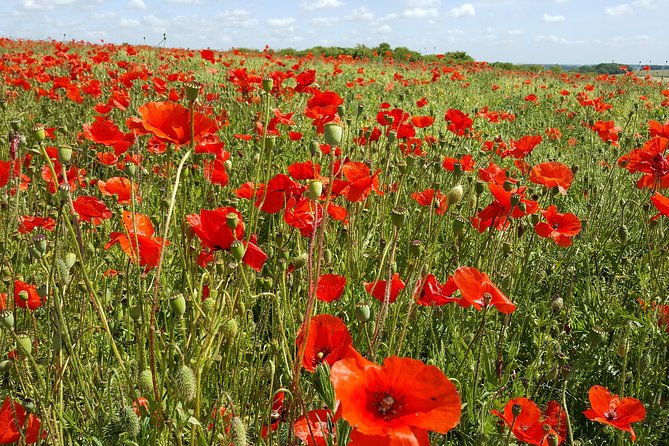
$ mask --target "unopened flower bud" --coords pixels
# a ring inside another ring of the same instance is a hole
[[[453,205],[458,203],[462,200],[464,193],[463,186],[459,184],[451,188],[447,194],[447,201],[449,205]]]

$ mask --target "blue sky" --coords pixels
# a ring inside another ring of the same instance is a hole
[[[381,42],[429,53],[465,51],[477,60],[523,63],[548,63],[579,64],[609,62],[633,64],[646,63],[664,64],[669,58],[669,0],[380,0],[369,1],[335,0],[253,1],[227,0],[4,0],[0,24],[0,35],[36,39],[52,38],[57,39],[158,44],[165,32],[168,46],[192,48],[228,49],[232,47],[262,48],[267,44],[274,48],[290,47],[300,49],[318,45],[353,46],[360,44],[375,46]]]

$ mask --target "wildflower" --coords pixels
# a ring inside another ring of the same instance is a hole
[[[630,432],[633,443],[636,439],[636,435],[630,424],[641,421],[645,418],[646,411],[644,405],[636,398],[627,397],[622,399],[617,395],[611,395],[608,389],[598,385],[590,387],[589,393],[590,405],[592,406],[583,413],[588,419],[610,425],[618,429]]]
[[[319,364],[324,363],[332,365],[340,359],[348,355],[349,348],[352,344],[352,338],[346,325],[342,320],[334,316],[327,314],[312,316],[310,320],[308,338],[304,339],[303,327],[301,326],[297,336],[296,343],[301,349],[304,344],[305,351],[302,363],[303,367],[310,372],[314,372]]]
[[[581,223],[577,216],[571,213],[558,213],[555,205],[551,205],[545,210],[540,211],[546,220],[546,222],[540,222],[535,225],[535,231],[539,236],[553,239],[559,246],[566,247],[571,246],[573,242],[571,238],[579,233],[581,229]]]

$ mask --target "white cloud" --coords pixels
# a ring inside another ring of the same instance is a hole
[[[135,28],[140,26],[140,21],[135,19],[127,19],[123,18],[120,22],[120,26],[124,28]]]
[[[475,7],[469,3],[465,3],[461,5],[453,8],[449,10],[448,14],[450,17],[457,18],[465,16],[475,16],[476,12]]]
[[[338,0],[317,0],[315,1],[306,1],[300,4],[300,8],[304,10],[311,11],[328,8],[333,8],[340,7],[346,4]]]
[[[250,12],[243,9],[235,9],[233,10],[227,10],[220,13],[215,17],[220,26],[219,29],[223,29],[224,27],[231,28],[251,28],[257,25],[258,20],[253,17]]]
[[[536,41],[540,42],[544,42],[560,44],[566,44],[570,43],[567,39],[555,36],[556,35],[551,35],[545,36],[541,35],[536,38]]]
[[[392,32],[392,28],[387,24],[385,24],[375,29],[375,32],[381,34],[389,33]]]
[[[621,16],[631,14],[634,12],[632,7],[628,4],[622,4],[615,6],[606,8],[605,11],[606,14],[612,16]]]
[[[447,35],[451,36],[462,35],[464,34],[464,31],[460,29],[454,28],[456,29],[447,29],[446,31]]]
[[[178,4],[188,5],[192,5],[201,3],[200,0],[165,0],[169,3]]]
[[[332,26],[338,22],[340,20],[336,17],[317,17],[311,20],[311,24],[315,26],[320,26],[327,27]]]
[[[435,8],[425,9],[417,8],[413,8],[415,9],[405,10],[401,15],[406,18],[415,18],[420,19],[431,18],[429,17],[435,18],[439,16],[439,11]]]
[[[165,27],[168,23],[168,22],[154,15],[149,15],[144,17],[143,16],[142,22],[143,20],[143,23],[149,26],[161,28],[159,27]]]
[[[415,8],[423,8],[436,7],[440,6],[441,2],[441,0],[406,0],[407,6]]]
[[[144,1],[145,0],[130,0],[127,4],[128,8],[139,9],[146,9],[147,7]]]
[[[524,30],[516,29],[512,30],[509,30],[507,33],[511,36],[519,36],[524,34]]]
[[[295,18],[284,18],[280,19],[276,18],[277,19],[268,19],[267,22],[270,26],[277,27],[286,27],[291,25],[296,21]]]
[[[346,16],[346,20],[357,21],[370,21],[374,19],[375,15],[372,11],[363,6],[362,7],[354,9],[350,15]]]
[[[554,15],[552,16],[546,13],[544,13],[543,17],[543,21],[549,23],[553,23],[562,22],[566,20],[564,16],[562,15]]]

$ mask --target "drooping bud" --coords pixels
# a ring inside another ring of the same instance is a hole
[[[370,319],[371,315],[371,310],[368,304],[358,304],[355,308],[355,316],[357,320],[364,323],[368,321]]]

